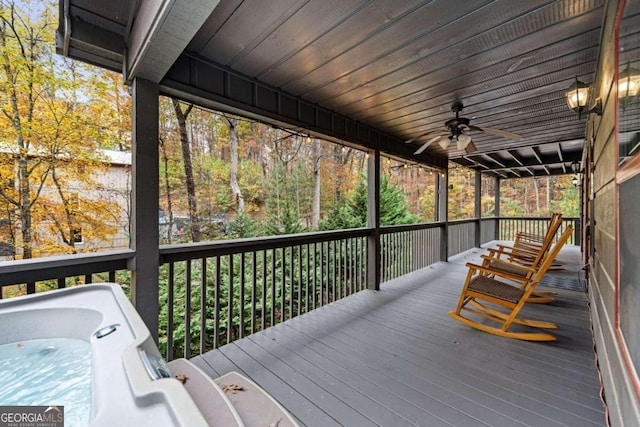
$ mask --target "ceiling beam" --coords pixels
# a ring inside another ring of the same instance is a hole
[[[492,168],[484,163],[483,163],[477,159],[473,158],[473,156],[464,156],[463,158],[468,161],[473,163],[473,164],[481,167],[488,170],[491,170]]]
[[[560,162],[564,162],[562,148],[560,143],[558,143],[557,148],[558,155]]]
[[[541,158],[541,154],[539,149],[537,148],[539,147],[531,147],[531,151],[533,152],[534,156],[540,164],[543,164],[543,162]]]
[[[418,155],[414,154],[416,146],[373,127],[294,96],[280,89],[266,84],[255,79],[233,71],[219,64],[189,53],[183,53],[159,84],[161,94],[175,97],[207,108],[239,115],[283,128],[295,128],[304,129],[308,134],[341,144],[348,144],[360,149],[376,149],[385,154],[440,169],[446,169],[448,164],[446,157],[426,151]]]
[[[522,160],[520,159],[519,155],[512,150],[508,150],[506,151],[519,165],[524,166],[524,164]]]
[[[179,57],[218,4],[220,0],[141,0],[128,38],[127,49],[123,69],[125,81],[130,82],[136,77],[141,77],[147,80],[157,83],[162,79]]]
[[[498,165],[503,168],[508,169],[505,165],[506,164],[502,163],[499,159],[498,160],[494,154],[485,154],[483,153],[482,155]]]

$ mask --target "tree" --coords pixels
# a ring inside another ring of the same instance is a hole
[[[55,19],[49,7],[40,3],[28,14],[24,13],[12,2],[0,4],[0,92],[4,101],[0,106],[0,130],[3,136],[0,198],[5,206],[18,212],[14,229],[23,258],[34,257],[34,243],[39,239],[39,248],[57,244],[47,221],[57,222],[56,230],[64,245],[74,251],[70,230],[87,227],[88,217],[73,212],[74,196],[81,205],[85,187],[91,187],[92,182],[82,181],[87,175],[73,175],[73,189],[63,187],[62,182],[68,184],[73,171],[100,160],[98,152],[99,140],[95,137],[101,133],[96,129],[92,116],[98,107],[106,107],[90,98],[90,92],[82,89],[93,73],[81,65],[54,56],[52,49]],[[31,6],[29,2],[21,2],[27,7]]]
[[[230,160],[230,185],[233,196],[236,203],[236,211],[241,214],[245,209],[245,204],[238,180],[238,135],[237,133],[238,117],[231,117],[224,115],[229,134]]]
[[[314,187],[312,209],[312,219],[311,221],[312,229],[317,229],[319,224],[320,218],[321,190],[320,168],[321,164],[320,140],[314,137],[313,144],[313,169]]]
[[[198,242],[201,240],[200,229],[200,223],[198,215],[197,202],[194,177],[191,156],[191,152],[186,122],[190,112],[191,112],[194,104],[189,104],[183,112],[179,100],[172,98],[172,101],[179,127],[178,129],[180,138],[185,176],[187,191],[188,203],[190,218],[190,223],[191,237],[193,242]]]
[[[365,227],[367,223],[367,180],[362,176],[352,197],[348,198],[344,204],[336,204],[329,216],[326,220],[321,222],[321,229],[327,230],[332,229],[341,229],[359,227]],[[391,225],[410,224],[419,222],[420,218],[416,215],[410,213],[408,204],[405,196],[402,192],[399,187],[392,185],[386,175],[382,175],[380,181],[380,225]]]

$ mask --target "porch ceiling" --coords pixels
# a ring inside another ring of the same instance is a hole
[[[433,135],[422,136],[409,147],[403,142],[431,130],[440,132],[445,121],[453,116],[449,107],[456,98],[464,102],[463,116],[471,118],[476,126],[508,130],[524,137],[516,142],[485,133],[471,132],[477,151],[468,157],[452,144],[447,151],[433,143],[426,152],[434,156],[445,156],[458,163],[487,173],[508,177],[570,173],[571,162],[581,159],[586,117],[580,118],[566,107],[564,93],[576,78],[591,83],[598,55],[604,0],[528,1],[375,0],[221,0],[209,15],[206,2],[174,1],[171,13],[158,17],[159,27],[167,27],[180,18],[179,8],[200,9],[202,26],[183,29],[189,35],[179,56],[189,56],[234,73],[392,136],[397,149],[410,155]],[[60,0],[59,50],[65,50],[70,57],[122,71],[126,46],[131,46],[134,24],[151,0],[112,0],[105,2],[82,0]],[[151,50],[143,60],[148,64],[168,62],[163,49]],[[70,29],[65,42],[65,25]]]

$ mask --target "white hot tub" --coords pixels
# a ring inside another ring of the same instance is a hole
[[[117,284],[96,284],[58,290],[0,301],[0,378],[15,390],[9,390],[4,383],[5,395],[0,394],[0,405],[52,405],[65,406],[65,425],[120,426],[130,425],[169,426],[204,426],[208,424],[181,383],[172,377],[144,323]],[[62,370],[70,377],[60,381],[70,389],[71,397],[63,398],[58,384],[50,385]],[[40,390],[50,389],[48,395],[32,396],[30,388]],[[37,366],[44,366],[42,373]]]

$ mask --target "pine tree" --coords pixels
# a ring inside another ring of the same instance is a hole
[[[348,198],[345,203],[334,206],[327,219],[321,222],[320,229],[326,230],[365,227],[367,223],[367,183],[365,178],[362,176],[352,197]],[[417,223],[421,219],[416,215],[410,213],[408,203],[404,194],[399,187],[391,184],[386,176],[382,174],[380,182],[380,225],[396,225]]]

